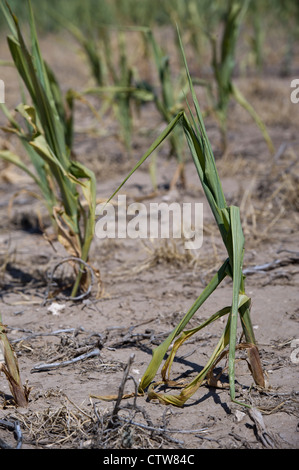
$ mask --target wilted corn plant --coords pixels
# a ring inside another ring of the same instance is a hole
[[[108,107],[113,109],[122,130],[123,140],[129,153],[131,149],[131,139],[133,127],[132,107],[134,103],[138,108],[139,102],[154,102],[156,107],[164,122],[169,122],[182,108],[182,102],[184,98],[184,91],[176,93],[169,65],[169,59],[162,50],[155,38],[152,29],[148,27],[138,26],[96,25],[90,18],[89,29],[86,33],[73,23],[58,17],[57,13],[51,12],[76,39],[84,50],[96,85],[85,90],[84,94],[96,94],[106,97]],[[156,91],[154,86],[147,82],[141,81],[134,76],[134,72],[128,61],[126,33],[140,32],[145,45],[147,59],[150,59],[150,48],[153,54],[154,64],[158,74],[159,83],[161,90],[160,94]],[[180,178],[182,185],[185,185],[184,172],[184,148],[181,134],[175,130],[170,137],[170,153],[176,157],[178,162],[178,168],[173,178],[173,184]],[[118,51],[113,49],[111,35],[112,31],[116,32]],[[155,180],[155,168],[152,168],[153,180]],[[118,64],[116,59],[118,55]]]
[[[1,7],[11,31],[12,35],[8,37],[8,43],[13,60],[32,100],[32,105],[21,103],[16,109],[25,122],[26,130],[21,126],[5,106],[1,106],[11,126],[3,129],[17,135],[24,146],[33,167],[32,171],[18,155],[6,150],[0,151],[0,157],[16,165],[27,173],[38,186],[50,215],[59,240],[73,258],[80,262],[74,265],[76,276],[71,295],[75,299],[80,286],[84,291],[88,280],[81,266],[87,261],[90,246],[94,233],[95,211],[95,178],[92,172],[79,163],[71,160],[72,130],[72,95],[67,95],[65,103],[62,97],[58,84],[52,72],[42,58],[38,42],[31,3],[28,1],[32,46],[31,55],[26,46],[17,19],[11,11],[8,5],[1,1]],[[17,359],[9,342],[0,315],[0,367],[7,377],[16,405],[27,406],[29,389],[22,386]],[[79,186],[86,201],[85,205],[80,202]]]
[[[265,2],[261,2],[256,0],[252,0],[249,5],[249,10],[248,14],[250,23],[253,29],[250,39],[251,52],[253,59],[254,64],[258,72],[261,72],[263,64],[264,47],[264,41],[266,34],[265,21],[265,16],[268,11],[269,5],[265,4]]]
[[[95,23],[90,19],[87,32],[66,19],[61,19],[56,13],[51,11],[51,15],[57,18],[66,29],[74,36],[81,46],[86,56],[93,77],[97,85],[84,90],[83,94],[105,96],[105,102],[103,109],[112,109],[119,123],[121,131],[121,138],[129,155],[131,152],[131,144],[133,125],[132,106],[142,101],[148,101],[153,98],[147,91],[143,84],[135,79],[133,69],[129,63],[127,51],[126,31],[138,31],[144,29],[136,27],[129,28]],[[112,47],[112,31],[116,32],[117,48]],[[77,93],[75,97],[80,98],[82,94]]]
[[[261,387],[265,386],[264,378],[250,316],[251,299],[245,294],[245,278],[242,272],[242,268],[244,252],[244,238],[240,220],[240,212],[237,206],[227,206],[216,167],[212,149],[205,128],[200,108],[193,87],[181,41],[179,36],[180,43],[193,102],[195,109],[195,114],[188,105],[191,121],[185,111],[181,111],[171,122],[143,156],[119,187],[109,199],[110,201],[127,180],[140,166],[146,159],[173,131],[181,122],[200,181],[217,224],[224,244],[226,248],[228,256],[218,271],[179,323],[169,335],[164,342],[153,351],[153,356],[139,384],[139,393],[143,394],[148,387],[148,398],[157,398],[163,403],[181,406],[195,393],[206,377],[211,378],[213,369],[219,360],[228,352],[228,369],[231,400],[238,403],[235,397],[235,356],[236,348],[247,348],[250,366],[254,380]],[[201,372],[188,384],[184,385],[179,395],[158,393],[154,389],[156,384],[152,382],[170,346],[174,342],[172,349],[162,368],[162,383],[171,386],[177,385],[175,381],[169,380],[169,374],[176,352],[183,342],[211,323],[227,315],[227,321],[222,335],[209,360]],[[228,275],[232,280],[232,300],[231,305],[223,307],[198,326],[188,330],[184,330],[188,323],[197,311],[223,280]],[[236,344],[238,314],[239,314],[246,343]]]
[[[197,64],[201,64],[204,57],[204,53],[206,46],[207,37],[204,33],[204,27],[208,30],[212,30],[219,21],[223,14],[223,8],[226,2],[215,0],[212,2],[209,0],[190,0],[187,2],[179,0],[176,0],[171,2],[167,2],[166,6],[169,17],[174,25],[179,25],[184,43],[190,45],[194,53],[194,59]]]
[[[151,28],[139,26],[123,27],[114,27],[118,32],[119,48],[120,52],[119,73],[111,60],[113,54],[110,46],[109,33],[109,28],[105,27],[103,28],[106,32],[102,39],[102,49],[106,52],[104,53],[106,66],[112,79],[112,84],[109,86],[103,86],[87,90],[86,93],[111,93],[113,97],[113,106],[115,107],[116,113],[124,131],[125,140],[127,143],[127,149],[131,144],[131,136],[133,125],[131,113],[131,107],[133,103],[137,104],[140,102],[154,102],[157,109],[164,122],[169,123],[174,116],[183,108],[182,104],[185,94],[186,84],[181,91],[177,92],[170,70],[169,59],[158,43]],[[145,38],[147,49],[147,59],[151,57],[149,50],[151,48],[155,67],[158,75],[160,93],[148,82],[139,81],[134,78],[133,70],[128,67],[127,55],[125,48],[125,39],[122,29],[128,32],[140,32]],[[171,187],[179,180],[183,186],[185,185],[184,162],[184,145],[181,133],[175,129],[170,137],[170,154],[176,157],[178,163],[178,167],[171,182]],[[155,169],[151,168],[154,174]],[[152,178],[155,180],[155,173]]]
[[[134,102],[137,106],[139,102],[154,102],[154,103],[164,122],[169,122],[182,108],[182,102],[184,98],[184,89],[177,94],[173,81],[169,64],[169,59],[162,50],[154,36],[152,29],[148,27],[131,26],[123,28],[128,32],[140,32],[145,37],[147,48],[148,59],[150,59],[149,49],[151,48],[155,66],[158,76],[161,93],[158,93],[150,83],[136,80],[134,77],[133,71],[129,66],[126,51],[124,34],[121,27],[115,27],[118,31],[118,41],[120,54],[120,59],[118,68],[118,72],[111,59],[113,55],[110,45],[110,41],[107,36],[110,30],[106,28],[106,34],[102,46],[105,52],[105,61],[108,67],[109,74],[112,78],[112,83],[110,87],[105,86],[88,90],[88,93],[103,92],[109,92],[113,94],[113,100],[117,116],[124,131],[125,140],[128,149],[131,144],[131,136],[133,125],[131,111],[131,107]],[[181,134],[175,128],[170,138],[170,144],[171,146],[170,153],[177,158],[178,166],[172,181],[172,187],[179,178],[182,185],[185,185],[184,168],[184,147]]]
[[[215,97],[211,92],[211,87],[207,85],[207,90],[215,112],[218,117],[220,124],[220,128],[224,149],[226,148],[227,142],[227,120],[229,103],[232,97],[249,113],[259,128],[267,144],[270,151],[274,151],[273,143],[268,133],[265,125],[258,114],[252,106],[246,99],[233,81],[233,73],[235,65],[235,59],[236,49],[240,28],[249,5],[250,0],[229,0],[228,7],[224,20],[224,29],[222,34],[219,49],[218,46],[218,40],[216,35],[209,31],[205,30],[205,32],[210,41],[212,50],[212,67],[217,89],[217,96]]]
[[[154,61],[158,74],[161,91],[160,95],[155,91],[154,87],[150,87],[152,92],[152,99],[164,122],[169,123],[178,112],[183,109],[183,102],[186,90],[185,91],[186,85],[181,87],[182,88],[180,92],[176,92],[171,73],[169,61],[169,57],[164,52],[155,38],[153,31],[149,28],[144,30],[147,39],[153,51]],[[185,161],[184,154],[184,149],[183,136],[179,129],[174,129],[170,137],[170,154],[177,158],[178,166],[170,186],[174,186],[179,179],[183,187],[185,185],[185,176],[184,165]]]
[[[73,258],[77,258],[74,267],[76,278],[70,295],[75,298],[80,287],[86,289],[89,282],[88,276],[80,260],[85,264],[88,260],[88,255],[94,232],[96,197],[96,185],[94,173],[80,163],[71,159],[72,132],[73,126],[73,99],[72,94],[67,94],[65,101],[52,71],[42,58],[37,36],[32,7],[30,1],[28,2],[32,49],[30,53],[26,45],[17,19],[8,6],[1,2],[2,10],[12,33],[8,38],[8,43],[13,60],[18,71],[32,100],[32,104],[21,103],[16,109],[26,123],[25,130],[3,104],[2,108],[9,120],[10,126],[4,130],[16,134],[24,146],[34,169],[31,171],[26,163],[18,156],[9,151],[0,151],[0,157],[15,164],[27,173],[39,187],[48,210],[59,241]]]
[[[117,32],[117,39],[119,58],[117,66],[114,64],[111,44],[110,39],[110,30],[105,30],[105,38],[103,42],[105,54],[106,63],[110,80],[112,80],[112,95],[113,99],[111,103],[121,128],[124,142],[129,155],[131,151],[131,142],[133,125],[131,105],[134,99],[133,90],[133,71],[128,61],[126,41],[124,32],[119,30]]]

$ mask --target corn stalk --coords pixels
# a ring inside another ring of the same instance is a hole
[[[193,87],[180,37],[179,40],[195,111],[195,115],[189,107],[190,120],[185,111],[181,111],[169,124],[135,166],[109,200],[111,200],[129,178],[151,154],[173,131],[178,124],[182,125],[199,179],[213,214],[227,252],[228,257],[179,323],[164,341],[153,352],[153,356],[139,384],[139,391],[142,395],[148,387],[148,398],[158,398],[162,403],[182,406],[195,392],[212,370],[214,365],[228,347],[228,366],[231,401],[237,402],[235,398],[235,357],[238,316],[241,321],[253,377],[256,383],[263,387],[265,384],[250,316],[250,307],[251,301],[245,292],[245,278],[242,272],[244,249],[244,237],[241,225],[239,208],[235,206],[227,206],[212,150],[205,128],[200,108]],[[172,350],[162,369],[162,382],[172,386],[169,375],[173,360],[178,349],[185,340],[209,324],[226,315],[227,321],[223,333],[208,362],[200,373],[189,384],[184,386],[179,395],[157,393],[154,389],[157,384],[152,382],[171,344],[175,340]],[[191,330],[184,329],[197,311],[227,276],[232,279],[232,298],[231,305],[226,306],[214,314],[206,321]]]

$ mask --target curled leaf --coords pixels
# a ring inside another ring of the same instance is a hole
[[[10,389],[15,401],[16,405],[22,407],[26,407],[28,404],[28,400],[29,390],[25,387],[22,386],[19,370],[17,358],[9,342],[7,337],[6,332],[4,325],[0,322],[0,369],[5,375],[9,383]]]

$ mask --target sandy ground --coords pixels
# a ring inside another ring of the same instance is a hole
[[[271,156],[259,131],[246,113],[236,105],[232,104],[229,127],[229,148],[226,156],[220,156],[218,127],[212,117],[206,120],[207,129],[216,157],[220,176],[227,201],[240,205],[246,244],[245,267],[247,271],[246,290],[252,301],[252,320],[268,387],[261,391],[255,387],[243,353],[237,354],[236,375],[237,399],[251,404],[262,413],[263,428],[247,409],[230,402],[226,369],[221,376],[221,389],[202,385],[182,409],[147,400],[147,396],[121,400],[117,426],[108,426],[115,403],[90,396],[117,395],[129,359],[134,355],[124,391],[133,393],[150,360],[152,351],[177,324],[225,258],[225,253],[190,159],[186,163],[186,188],[166,189],[176,168],[174,160],[167,158],[167,144],[158,152],[159,191],[154,200],[146,197],[153,192],[147,165],[139,170],[122,189],[129,203],[138,198],[147,206],[152,202],[204,202],[204,240],[200,249],[187,255],[179,241],[100,240],[95,237],[91,252],[91,261],[101,272],[103,295],[97,299],[95,286],[89,297],[77,302],[59,297],[47,298],[48,276],[66,254],[56,240],[50,244],[43,236],[38,224],[40,214],[47,229],[51,233],[43,206],[27,190],[36,191],[30,180],[11,166],[1,164],[0,185],[0,307],[3,323],[8,327],[8,336],[17,354],[22,380],[31,388],[28,409],[14,408],[5,376],[1,375],[0,420],[19,421],[23,439],[22,448],[104,448],[221,449],[298,448],[299,439],[298,374],[299,367],[298,248],[299,197],[298,134],[299,105],[292,104],[289,97],[291,77],[268,75],[264,77],[240,77],[235,80],[264,120],[275,145],[276,157]],[[142,108],[133,140],[133,158],[129,162],[122,147],[115,137],[118,125],[108,116],[100,127],[83,104],[78,104],[76,124],[75,151],[78,159],[94,168],[98,183],[97,198],[108,198],[127,172],[152,142],[153,131],[163,127],[151,104]],[[82,56],[71,40],[59,37],[41,41],[43,50],[65,89],[84,87],[89,80]],[[202,369],[223,331],[224,323],[220,320],[193,337],[179,352],[172,369],[172,378],[191,379]],[[192,319],[190,326],[196,326],[218,309],[231,303],[231,282],[224,282]],[[7,105],[12,108],[18,104],[18,83],[13,69],[4,68]],[[12,431],[0,423],[0,441],[15,448],[16,444]],[[19,149],[18,144],[1,131],[1,142]],[[10,57],[2,39],[2,58]],[[56,271],[57,279],[63,279],[63,271]],[[266,263],[266,269],[255,268]],[[13,208],[8,209],[13,196]]]

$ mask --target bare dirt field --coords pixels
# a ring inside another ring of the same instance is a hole
[[[147,164],[137,171],[121,190],[129,203],[137,199],[147,205],[155,201],[204,203],[204,235],[202,247],[195,252],[186,252],[180,241],[114,239],[106,240],[94,239],[90,260],[100,271],[103,291],[99,298],[95,284],[90,296],[75,302],[63,297],[49,282],[49,275],[66,254],[55,238],[51,242],[42,235],[40,219],[50,238],[51,230],[45,209],[33,193],[37,191],[30,180],[13,166],[0,162],[0,308],[3,321],[18,358],[22,380],[30,389],[28,409],[15,408],[4,374],[0,375],[0,447],[18,445],[13,429],[3,425],[3,420],[20,424],[23,449],[95,449],[234,449],[299,448],[299,392],[298,385],[299,359],[299,308],[298,304],[299,268],[299,190],[298,136],[299,106],[290,101],[290,81],[299,76],[299,61],[293,75],[284,77],[270,69],[259,77],[241,74],[236,77],[236,82],[263,119],[275,146],[275,156],[271,155],[258,129],[246,112],[235,103],[231,103],[227,154],[220,154],[218,125],[211,116],[205,120],[227,202],[240,205],[246,244],[244,268],[247,274],[246,289],[252,300],[252,320],[268,388],[259,391],[254,384],[243,353],[237,354],[236,373],[237,399],[251,404],[262,413],[262,425],[250,411],[231,402],[226,369],[220,377],[221,387],[215,388],[203,384],[182,408],[167,406],[140,396],[122,400],[119,410],[115,410],[115,401],[104,401],[98,396],[117,395],[129,360],[133,357],[124,391],[133,393],[150,360],[152,351],[176,325],[198,296],[225,258],[225,252],[190,158],[186,165],[186,189],[179,186],[169,191],[169,183],[176,168],[174,160],[167,157],[167,143],[160,149],[157,162],[159,190],[153,199],[146,197],[153,192]],[[77,158],[95,171],[98,185],[97,195],[100,200],[108,198],[163,127],[152,104],[142,106],[134,134],[132,156],[129,160],[117,138],[117,125],[108,114],[101,124],[82,103],[77,103],[74,150]],[[87,68],[76,44],[66,36],[42,38],[41,46],[45,56],[57,74],[63,89],[83,89],[89,81]],[[224,328],[220,320],[191,338],[179,352],[172,369],[172,376],[191,380],[205,364]],[[231,283],[224,282],[191,320],[192,328],[223,306],[231,303]],[[6,103],[12,109],[19,103],[19,83],[14,69],[5,67],[0,77],[6,82]],[[1,144],[20,150],[14,139],[1,131]],[[4,37],[1,41],[1,59],[9,58]],[[54,274],[57,282],[66,275],[61,265]],[[117,426],[110,423],[113,410],[116,414]],[[197,89],[200,103],[203,90]]]

